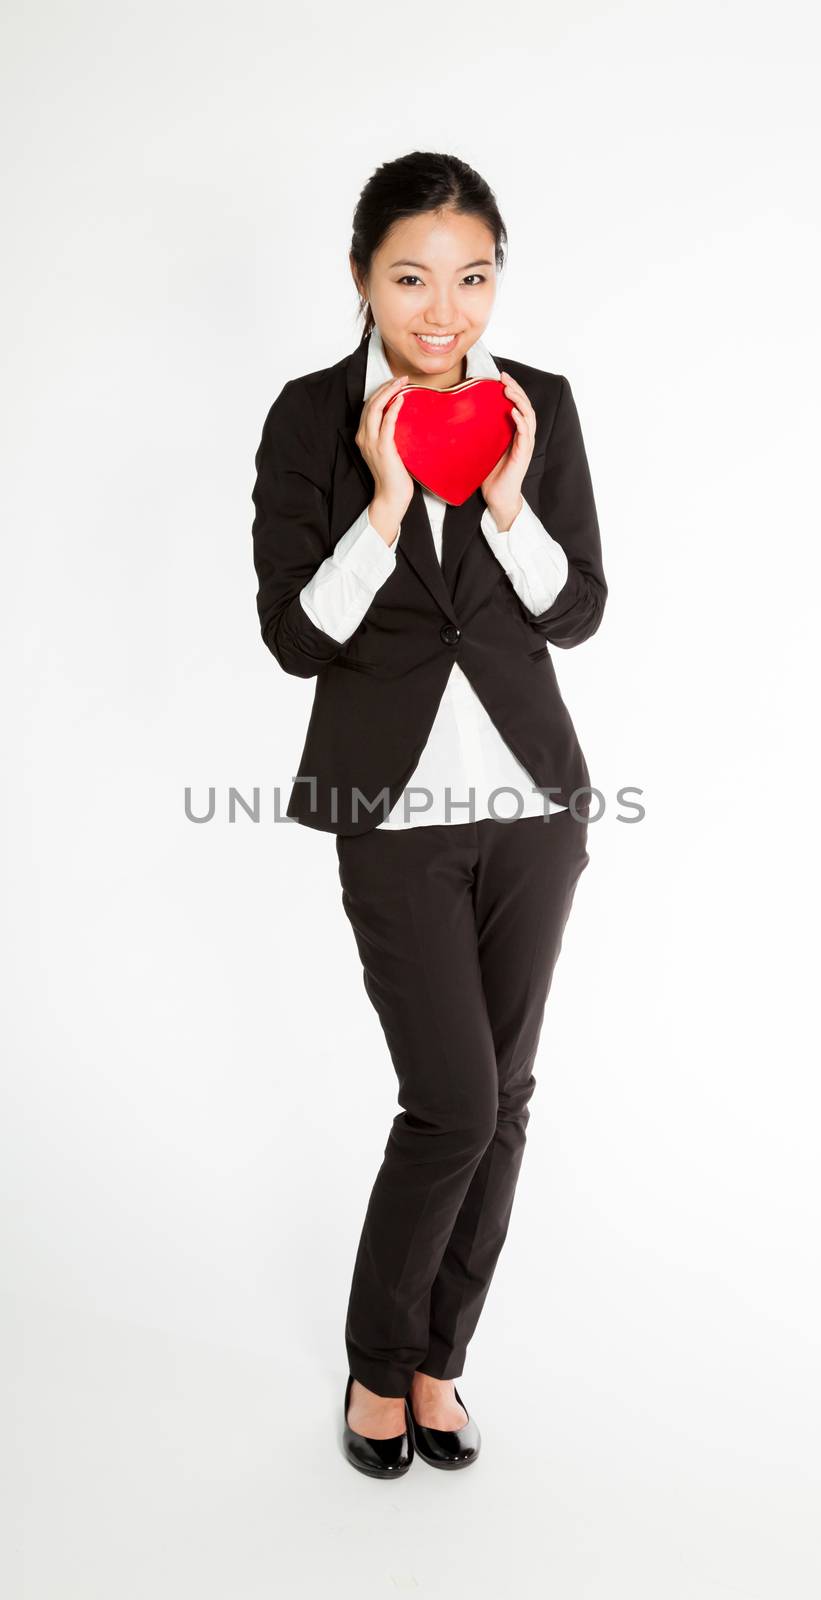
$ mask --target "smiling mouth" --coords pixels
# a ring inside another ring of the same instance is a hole
[[[446,337],[430,336],[423,335],[416,333],[415,337],[422,347],[431,351],[449,351],[457,341],[459,334],[454,334]]]

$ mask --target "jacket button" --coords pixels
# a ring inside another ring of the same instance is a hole
[[[446,624],[440,630],[440,636],[443,641],[449,644],[454,644],[460,639],[460,629],[456,626],[452,624]]]

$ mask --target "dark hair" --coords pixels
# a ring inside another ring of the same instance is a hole
[[[373,256],[395,223],[422,213],[450,208],[461,214],[480,216],[493,235],[497,270],[504,264],[507,233],[492,190],[487,183],[473,168],[454,155],[422,151],[415,151],[379,166],[364,186],[354,212],[350,259],[361,281],[368,275]],[[371,332],[375,324],[370,305],[360,292],[358,315],[365,314],[363,337]]]

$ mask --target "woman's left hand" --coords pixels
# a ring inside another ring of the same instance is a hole
[[[521,484],[533,454],[537,421],[535,411],[524,390],[507,372],[501,370],[500,374],[506,395],[515,402],[512,414],[517,431],[508,449],[492,471],[481,484],[481,489],[488,508],[501,531],[507,530],[522,507]]]

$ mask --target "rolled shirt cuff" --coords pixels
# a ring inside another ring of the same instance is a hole
[[[401,527],[390,547],[370,522],[367,506],[337,543],[332,553],[319,567],[313,577],[300,593],[301,604],[315,625],[340,642],[345,642],[363,619],[378,590],[394,570]]]
[[[540,614],[552,605],[566,582],[569,570],[567,557],[562,546],[551,535],[522,495],[522,506],[507,531],[499,531],[489,507],[485,508],[481,520],[482,532],[492,551],[506,571],[522,601],[533,614]]]

